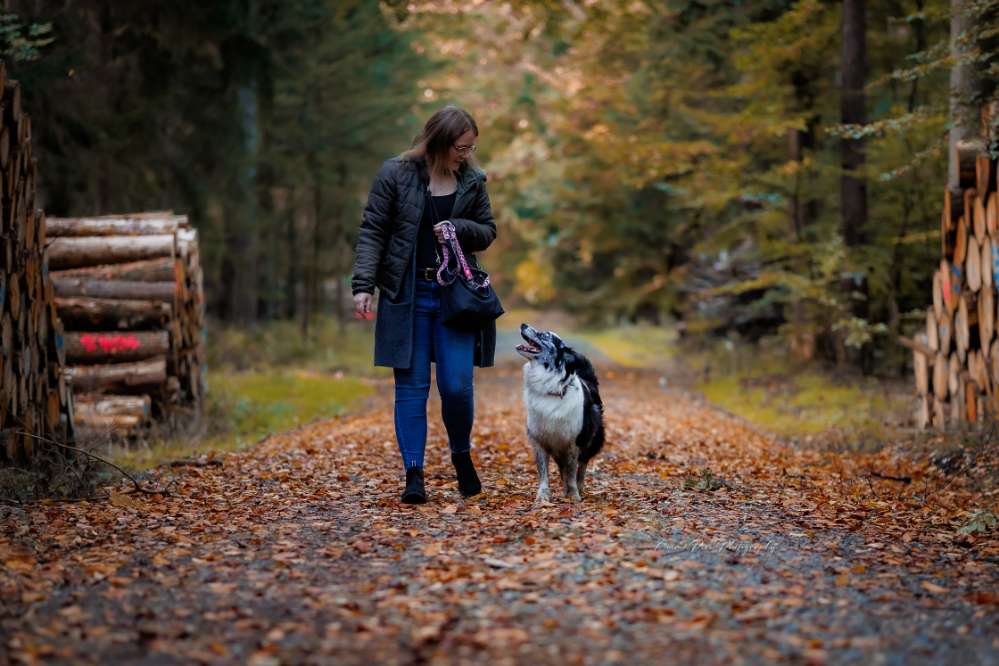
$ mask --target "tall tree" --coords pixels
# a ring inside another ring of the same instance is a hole
[[[842,10],[842,45],[841,68],[842,84],[840,121],[846,125],[862,125],[866,123],[865,98],[864,90],[866,79],[867,58],[866,35],[866,13],[865,0],[844,0]],[[864,138],[846,136],[841,139],[841,164],[843,171],[841,179],[841,211],[844,242],[850,247],[864,243],[867,220],[867,190],[866,179],[862,171],[865,163]]]

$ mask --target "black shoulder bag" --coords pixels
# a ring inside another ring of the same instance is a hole
[[[491,285],[489,275],[483,270],[469,266],[459,244],[454,225],[449,221],[444,224],[443,233],[445,240],[441,245],[444,257],[437,274],[437,281],[442,286],[441,301],[441,315],[443,323],[454,328],[474,330],[492,322],[504,313],[500,300]],[[440,222],[432,197],[428,190],[427,194],[435,218]],[[454,269],[449,267],[452,252],[456,261]]]

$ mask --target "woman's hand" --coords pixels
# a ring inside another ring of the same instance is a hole
[[[373,297],[372,293],[360,292],[353,296],[355,311],[355,318],[372,319],[372,313],[371,315]]]
[[[433,230],[436,238],[439,243],[443,244],[447,241],[444,236],[444,224],[450,224],[450,220],[445,220],[433,226]]]

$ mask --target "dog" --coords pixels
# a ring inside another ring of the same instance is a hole
[[[554,332],[537,330],[523,322],[520,329],[524,344],[516,345],[516,351],[528,361],[523,367],[524,385],[523,393],[527,418],[527,437],[533,448],[539,482],[535,505],[550,501],[548,474],[548,458],[553,458],[558,466],[563,484],[564,495],[572,501],[579,501],[583,490],[587,465],[603,448],[605,437],[602,402],[598,388],[598,380],[591,362],[582,354],[568,346]]]

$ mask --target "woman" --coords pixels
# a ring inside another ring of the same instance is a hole
[[[485,186],[486,176],[473,162],[478,130],[472,116],[456,106],[447,106],[433,114],[409,151],[384,163],[375,178],[364,211],[356,245],[352,284],[356,315],[369,316],[376,285],[380,293],[376,319],[374,365],[395,368],[395,430],[406,473],[406,485],[401,500],[406,503],[426,503],[423,472],[431,362],[436,363],[437,384],[442,403],[442,413],[460,492],[467,497],[480,493],[481,485],[472,462],[470,438],[474,415],[473,366],[488,367],[494,364],[495,323],[472,332],[445,327],[440,319],[441,288],[436,280],[443,221],[454,225],[460,245],[472,265],[477,266],[473,253],[487,249],[497,232]]]

